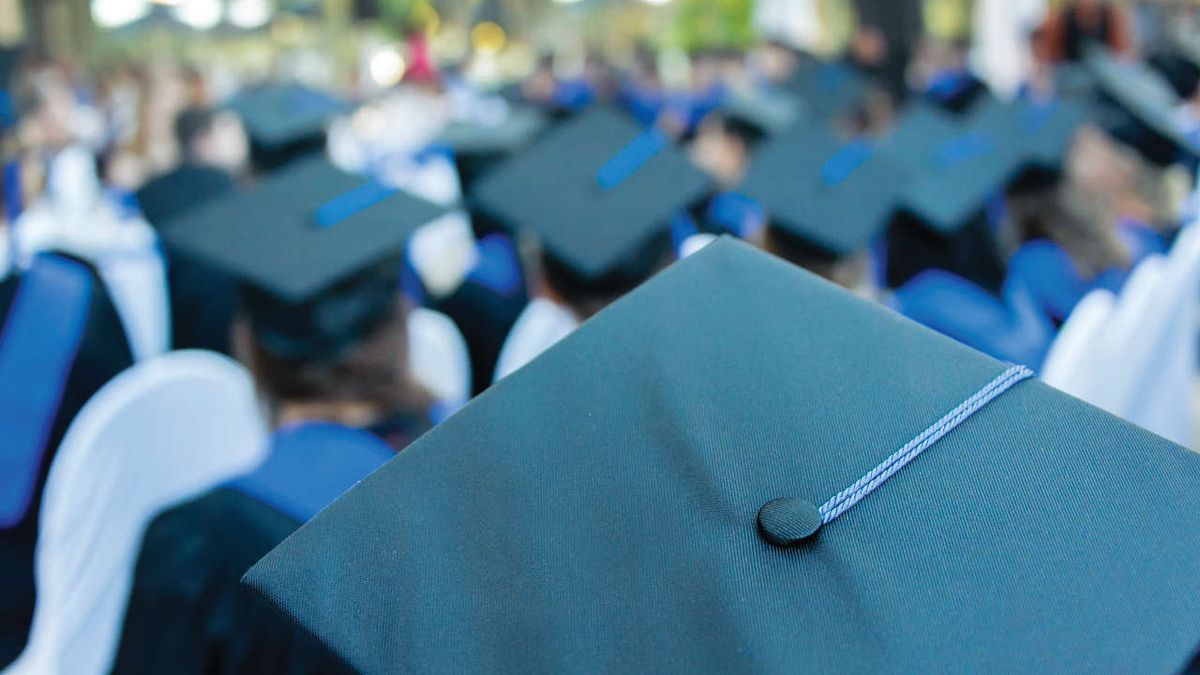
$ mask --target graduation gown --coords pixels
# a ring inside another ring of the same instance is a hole
[[[237,305],[235,285],[221,272],[182,253],[169,245],[165,247],[168,259],[168,282],[172,315],[172,343],[176,349],[205,349],[227,354],[231,353],[229,335]],[[187,164],[150,182],[137,193],[137,198],[147,221],[160,232],[171,219],[216,199],[235,189],[235,184],[228,174],[217,169]]]
[[[102,284],[96,276],[86,327],[47,441],[29,511],[14,528],[0,531],[0,669],[14,660],[26,642],[35,604],[34,556],[43,486],[56,450],[74,417],[98,389],[133,363],[127,338],[117,313]],[[20,283],[19,277],[11,276],[0,282],[0,317],[7,317]]]
[[[225,485],[162,513],[148,526],[137,562],[122,634],[113,669],[114,674],[289,673],[350,672],[331,653],[268,603],[248,592],[239,582],[244,573],[264,555],[294,532],[302,523],[259,498]],[[395,448],[403,448],[429,428],[428,421],[401,414],[369,430]]]

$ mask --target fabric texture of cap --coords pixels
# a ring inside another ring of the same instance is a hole
[[[1200,457],[1036,381],[1028,376],[736,241],[722,240],[687,258],[608,308],[526,367],[493,387],[326,509],[252,568],[244,581],[361,672],[434,671],[844,672],[849,671],[1168,671],[1185,665],[1200,637]],[[924,451],[890,476],[874,471],[924,444]],[[814,533],[809,502],[825,517],[866,493]]]

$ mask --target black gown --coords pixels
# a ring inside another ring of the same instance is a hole
[[[257,561],[296,530],[302,524],[259,499],[228,487],[220,487],[164,512],[154,519],[144,535],[113,670],[114,674],[305,673],[353,672],[315,639],[294,624],[289,618],[239,584],[242,576]],[[398,450],[430,428],[424,419],[400,415],[370,430]]]
[[[119,318],[99,278],[94,275],[94,289],[85,331],[50,432],[29,511],[14,528],[0,531],[0,669],[17,658],[27,639],[35,604],[34,553],[39,521],[42,490],[54,455],[70,423],[83,406],[104,384],[133,363],[127,339]],[[19,278],[14,276],[0,282],[0,317],[6,317],[19,288]]]
[[[227,276],[210,266],[183,254],[168,245],[166,250],[168,284],[172,317],[172,344],[175,349],[205,349],[226,354],[231,353],[230,332],[237,306],[236,286]],[[195,165],[185,165],[150,182],[137,193],[138,202],[147,221],[159,231],[169,227],[172,219],[228,194],[236,188],[234,181],[224,171]]]

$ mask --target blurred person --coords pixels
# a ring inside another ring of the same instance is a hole
[[[689,146],[689,155],[694,163],[712,176],[722,189],[733,189],[740,183],[749,161],[750,134],[735,121],[719,112],[708,116],[700,124],[694,137]]]
[[[957,114],[963,113],[982,97],[989,93],[987,85],[973,73],[968,64],[968,45],[964,40],[947,41],[928,36],[920,43],[912,65],[912,75],[914,86],[928,100],[948,111]]]
[[[357,454],[322,457],[318,474],[312,473],[307,450],[285,443],[289,432],[303,426],[336,427],[374,435],[399,453],[447,413],[438,385],[424,374],[447,372],[454,364],[442,359],[446,342],[431,347],[415,324],[428,310],[409,311],[398,291],[397,274],[405,240],[415,227],[441,210],[404,193],[390,193],[368,210],[329,211],[327,204],[362,187],[362,180],[341,172],[320,159],[302,161],[258,184],[253,193],[219,200],[209,209],[188,214],[171,229],[174,246],[223,269],[239,281],[241,311],[233,332],[236,356],[252,371],[265,413],[278,434],[263,465],[252,473],[157,516],[144,535],[114,668],[114,673],[324,672],[329,665],[319,647],[305,642],[295,627],[273,616],[268,605],[245,594],[238,581],[248,568],[338,494],[329,494],[330,481],[358,482],[370,469]],[[448,320],[442,317],[443,338],[462,341]],[[339,218],[336,227],[313,228],[312,218]],[[469,363],[459,364],[465,392]],[[324,262],[305,265],[316,256]]]
[[[920,0],[855,0],[854,4],[858,15],[859,28],[851,43],[850,50],[852,58],[863,68],[877,75],[896,99],[902,102],[907,96],[907,70],[915,48],[924,30],[923,8]]]
[[[137,199],[146,218],[155,228],[161,228],[171,217],[200,205],[235,188],[235,178],[244,170],[248,155],[248,144],[245,133],[236,115],[231,112],[204,107],[192,107],[182,111],[176,119],[174,126],[176,143],[181,150],[182,162],[175,169],[152,180],[137,191]]]
[[[1134,49],[1130,20],[1125,9],[1107,0],[1068,0],[1062,8],[1049,14],[1040,32],[1042,42],[1038,51],[1051,62],[1079,62],[1084,58],[1087,46],[1093,44],[1104,46],[1123,56],[1132,56]]]

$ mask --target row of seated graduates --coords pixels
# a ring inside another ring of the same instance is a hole
[[[633,247],[641,252],[652,251],[644,255],[630,254],[631,249],[612,248],[606,253],[617,260],[615,267],[628,269],[609,269],[614,265],[612,260],[603,261],[572,259],[578,252],[570,253],[565,252],[579,245],[579,235],[561,235],[561,224],[548,223],[543,226],[530,221],[529,215],[505,213],[511,205],[510,192],[496,187],[504,184],[503,176],[522,175],[521,166],[503,166],[492,173],[497,177],[482,182],[478,200],[474,198],[472,186],[467,187],[476,216],[475,222],[502,223],[493,226],[499,231],[510,232],[515,228],[538,230],[547,252],[540,257],[545,279],[549,282],[549,291],[575,308],[579,319],[585,318],[625,290],[630,288],[663,264],[665,257],[661,254],[652,252],[653,247]],[[647,178],[645,186],[660,190],[663,184],[679,181],[680,174],[690,177],[683,181],[685,194],[675,194],[665,197],[665,203],[654,209],[646,208],[647,201],[644,193],[630,199],[629,204],[632,227],[638,231],[631,235],[640,244],[644,243],[645,230],[660,228],[670,220],[678,244],[683,238],[680,233],[688,234],[686,224],[651,212],[665,210],[673,211],[682,205],[692,206],[692,211],[717,216],[722,209],[715,205],[732,203],[742,207],[751,206],[750,211],[754,211],[750,202],[736,199],[736,195],[727,196],[725,200],[709,201],[702,181],[679,165],[663,164],[655,153],[657,167],[661,173],[660,178]],[[841,187],[849,184],[850,179],[861,169],[865,172],[859,176],[870,176],[865,171],[881,171],[886,178],[887,172],[867,164],[870,157],[863,144],[839,147],[831,132],[811,134],[797,132],[799,145],[782,152],[785,157],[810,159],[827,155],[820,164],[817,173],[827,187]],[[589,125],[609,125],[609,134],[619,140],[623,132],[627,137],[636,129],[625,121],[619,121],[605,111],[591,111],[576,121],[572,115],[563,115],[566,124],[561,131],[553,132],[563,148],[560,155],[550,152],[550,157],[540,160],[524,158],[533,174],[523,176],[519,183],[532,184],[530,178],[553,168],[559,161],[586,154],[581,152],[580,139],[596,135],[594,126],[589,129]],[[792,256],[819,271],[822,267],[819,260],[814,260],[812,255],[814,247],[802,236],[792,235],[792,242],[787,241],[789,227],[784,224],[789,219],[785,214],[792,206],[768,208],[773,215],[770,227],[759,230],[769,247],[777,252],[787,252],[789,243],[801,242],[802,246],[792,246],[792,250],[800,250],[801,254]],[[856,73],[848,72],[843,64],[820,64],[808,82],[809,86],[830,87],[839,92],[859,81]],[[847,210],[847,205],[866,205],[870,200],[859,201],[861,195],[855,194],[853,199],[837,198],[826,200],[819,196],[807,201],[814,205],[827,200],[835,215],[839,213],[854,217],[837,218],[838,222],[847,224],[862,217],[852,208]],[[256,155],[276,155],[275,159],[265,160],[278,166],[291,163],[285,159],[279,159],[277,155],[290,153],[307,154],[295,146],[285,148],[265,148],[257,141]],[[978,279],[984,288],[995,288],[995,280],[979,275],[979,270],[987,267],[971,263],[957,267],[965,277]],[[921,121],[909,123],[920,128],[920,124],[935,124],[926,120],[935,116],[923,109],[913,109],[905,118]],[[808,172],[810,181],[813,166],[783,167],[777,171],[769,171],[768,182],[776,180],[775,176],[784,175],[789,171]],[[473,309],[456,313],[460,326],[478,316],[478,312],[474,310],[481,303],[464,302]],[[967,155],[983,154],[976,136],[971,136],[972,143],[958,146],[958,151]],[[847,227],[839,226],[831,236],[829,227],[825,232],[807,235],[815,238],[842,237]],[[793,225],[793,229],[804,229],[804,219],[825,220],[830,215],[826,212],[820,216],[799,215],[796,219],[801,225]],[[948,239],[953,241],[954,237],[935,237],[935,254],[944,254],[944,250],[938,251]],[[490,338],[493,342],[504,342],[505,331],[492,329]],[[934,202],[944,193],[944,186],[926,186],[935,193]],[[597,219],[581,220],[580,225],[585,228],[596,224]],[[996,187],[995,179],[982,181],[989,184],[982,189],[989,191]],[[480,382],[491,380],[478,377],[481,371],[476,368],[476,389],[480,388]],[[469,161],[471,153],[460,153],[457,158],[460,162]],[[654,237],[660,244],[670,239],[660,232]],[[884,187],[885,181],[861,181],[865,183],[874,183],[874,188]],[[792,130],[811,129],[810,125],[798,124]],[[818,95],[809,100],[828,101],[827,97]],[[928,129],[911,132],[922,138]],[[488,225],[484,225],[484,238],[495,233],[487,230]],[[748,176],[745,192],[753,193]],[[740,227],[745,225],[744,218],[737,228],[744,234],[749,234]],[[912,257],[905,253],[896,257],[907,260]],[[942,266],[954,269],[956,264],[949,262]],[[953,125],[948,121],[938,121],[944,127]],[[485,367],[482,372],[490,376],[491,368]],[[953,223],[945,229],[954,230],[958,223]],[[973,194],[976,203],[986,201]],[[252,128],[252,135],[261,139],[262,135],[253,133],[253,125],[248,123]],[[550,139],[546,139],[543,146],[551,147]],[[764,147],[762,151],[766,158],[769,147]],[[485,154],[497,154],[490,147]],[[821,229],[819,225],[807,225],[813,229]],[[784,132],[779,138],[786,138],[790,132]],[[611,152],[606,149],[598,159]],[[763,198],[761,203],[769,203],[771,199]],[[486,290],[495,290],[497,286],[493,285]],[[556,246],[553,240],[561,236]],[[840,71],[831,76],[830,70]],[[975,156],[962,161],[979,159]],[[891,205],[886,203],[880,207],[886,208]],[[822,207],[805,207],[818,210]],[[501,251],[511,253],[511,248]],[[881,154],[886,155],[886,150],[880,150]],[[967,208],[979,208],[977,204]],[[927,267],[939,267],[936,263]],[[755,164],[761,164],[756,157]],[[618,213],[617,220],[623,220]],[[487,329],[480,332],[487,335]],[[635,135],[634,139],[643,138]]]

